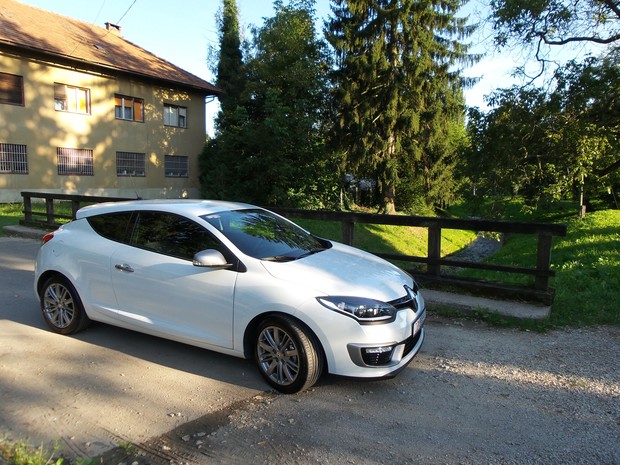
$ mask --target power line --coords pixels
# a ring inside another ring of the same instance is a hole
[[[119,25],[121,21],[131,9],[134,6],[137,1],[138,0],[134,0],[132,3],[121,17],[117,22],[116,24]]]

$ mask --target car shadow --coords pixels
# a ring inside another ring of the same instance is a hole
[[[206,378],[251,389],[267,390],[268,386],[263,381],[256,367],[252,361],[232,356],[174,341],[94,321],[87,329],[70,337],[77,339],[86,343],[122,353],[129,356],[161,366]]]

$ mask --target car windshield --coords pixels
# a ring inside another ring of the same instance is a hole
[[[239,250],[245,254],[259,259],[275,261],[286,261],[295,260],[326,249],[330,246],[329,242],[321,240],[294,224],[268,211],[260,209],[249,209],[222,212],[202,216],[203,219],[216,228],[234,244]]]

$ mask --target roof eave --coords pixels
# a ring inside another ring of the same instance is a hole
[[[67,55],[53,51],[42,49],[8,41],[0,41],[0,45],[4,44],[17,49],[26,50],[35,53],[44,55],[53,58],[60,58],[68,61],[106,70],[111,71],[120,72],[145,79],[168,84],[168,85],[179,86],[204,92],[206,96],[220,96],[224,91],[214,86],[202,86],[190,83],[180,81],[176,81],[138,72],[134,70],[109,65],[104,63],[82,60],[73,56]]]

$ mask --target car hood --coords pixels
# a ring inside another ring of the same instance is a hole
[[[331,248],[295,261],[285,262],[276,262],[262,261],[263,266],[273,276],[284,281],[314,288],[319,293],[326,295],[343,295],[365,297],[385,301],[389,301],[405,296],[404,285],[412,286],[412,280],[406,273],[390,263],[376,256],[352,247],[334,242]]]

